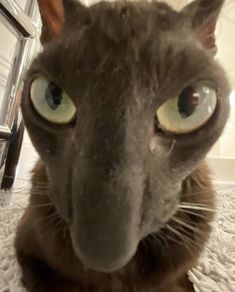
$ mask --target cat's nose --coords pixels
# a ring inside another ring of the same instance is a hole
[[[132,173],[130,171],[129,175],[122,175],[114,181],[110,180],[106,176],[102,179],[97,172],[91,181],[91,178],[83,183],[83,190],[79,188],[79,182],[76,188],[76,195],[73,196],[73,220],[71,228],[72,240],[74,249],[77,255],[86,266],[91,269],[103,272],[112,272],[121,268],[127,264],[135,254],[138,245],[140,233],[141,205],[143,194],[143,184],[142,180],[136,172]]]
[[[96,196],[105,198],[99,200],[103,202],[97,202],[93,197],[93,203],[90,202],[88,205],[80,203],[80,207],[76,208],[76,213],[73,217],[73,223],[71,227],[72,242],[75,251],[80,260],[90,269],[102,272],[112,272],[121,268],[127,264],[135,254],[138,243],[139,226],[138,222],[139,214],[137,214],[137,209],[134,205],[132,206],[121,197],[118,203],[118,194],[116,194],[115,198],[110,194],[98,193],[97,191]],[[86,194],[85,200],[89,202],[89,194]],[[128,202],[128,194],[125,195]]]
[[[103,210],[95,210],[96,206],[93,206],[94,210],[88,217],[83,215],[76,219],[75,220],[71,230],[73,246],[78,257],[88,268],[102,272],[113,272],[125,266],[135,254],[138,242],[138,230],[134,220],[135,215],[122,204],[119,210],[116,210],[110,206],[110,211],[103,207]],[[131,220],[130,216],[133,217]]]
[[[136,252],[138,240],[132,239],[126,234],[122,234],[116,230],[113,230],[111,233],[107,234],[105,230],[94,233],[89,227],[83,234],[72,236],[73,245],[76,253],[79,258],[86,267],[92,270],[103,272],[113,272],[118,270],[125,266],[132,258]]]

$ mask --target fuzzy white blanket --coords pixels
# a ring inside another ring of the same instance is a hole
[[[235,292],[235,186],[224,186],[217,186],[218,196],[218,211],[216,220],[214,223],[214,230],[209,243],[202,257],[198,266],[189,273],[191,279],[194,284],[195,292]],[[26,291],[21,287],[20,280],[20,270],[16,262],[13,245],[15,229],[18,221],[22,214],[24,208],[27,203],[27,196],[15,193],[12,197],[12,202],[9,207],[0,207],[0,292],[21,292]],[[5,194],[0,194],[0,206],[5,204],[5,198],[10,196]]]

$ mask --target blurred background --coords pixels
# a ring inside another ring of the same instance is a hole
[[[20,94],[22,86],[22,80],[23,76],[34,56],[40,49],[39,39],[40,31],[40,20],[36,1],[32,0],[0,0],[0,105],[0,180],[2,188],[10,187],[14,181],[14,177],[17,176],[15,183],[16,187],[29,185],[30,171],[37,158],[37,155],[32,146],[26,131],[23,138],[23,130],[19,106]],[[224,6],[217,28],[217,38],[218,52],[216,57],[226,70],[233,90],[230,97],[231,107],[231,114],[229,122],[223,135],[210,152],[207,159],[213,172],[214,179],[218,182],[235,183],[235,37],[235,0],[227,0]],[[185,0],[168,0],[167,2],[172,5],[178,10],[191,1]],[[88,5],[95,2],[87,0],[82,2]],[[2,180],[3,174],[10,179]],[[20,146],[23,139],[22,147]]]

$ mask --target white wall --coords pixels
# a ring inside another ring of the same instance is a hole
[[[216,35],[217,35],[218,54],[217,57],[219,61],[226,71],[229,78],[232,90],[233,90],[230,97],[231,109],[231,113],[230,118],[223,135],[218,142],[214,147],[209,155],[208,161],[211,166],[215,174],[216,180],[223,182],[230,182],[235,183],[235,37],[235,1],[227,1],[225,5],[218,23]]]
[[[218,59],[225,69],[230,81],[232,89],[235,90],[235,37],[235,1],[230,1],[225,6],[221,16],[220,21],[217,28],[218,46],[219,50],[218,55]],[[231,95],[231,114],[229,122],[227,126],[224,134],[217,145],[211,155],[230,158],[235,158],[235,103],[235,91],[233,91]]]

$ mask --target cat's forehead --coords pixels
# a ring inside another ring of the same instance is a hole
[[[181,40],[191,36],[190,28],[186,25],[182,27],[182,23],[186,24],[179,13],[163,2],[147,2],[143,1],[131,2],[111,2],[103,1],[92,6],[88,9],[89,19],[85,24],[80,25],[79,13],[75,22],[69,24],[65,29],[58,43],[60,49],[74,53],[75,57],[90,58],[95,55],[99,58],[106,54],[111,50],[125,49],[125,54],[120,54],[119,57],[124,56],[126,54],[130,55],[134,53],[139,54],[142,50],[151,51],[161,47],[161,42],[166,49],[168,45],[177,47],[177,40]]]
[[[136,2],[116,2],[112,3],[108,2],[100,2],[90,7],[89,11],[91,20],[90,27],[96,30],[99,29],[112,39],[119,41],[126,38],[137,37],[143,33],[147,34],[156,33],[160,33],[160,31],[172,30],[179,26],[179,22],[180,18],[178,13],[165,3],[161,2],[151,2],[140,1]]]
[[[177,75],[177,83],[179,87],[195,76],[205,71],[205,67],[209,68],[210,59],[195,40],[193,33],[188,26],[184,27],[182,23],[186,24],[180,12],[174,10],[164,3],[155,2],[117,3],[101,2],[89,8],[91,21],[83,26],[70,24],[59,38],[46,46],[43,52],[35,62],[36,67],[50,78],[65,87],[70,88],[73,81],[97,83],[99,80],[100,88],[103,80],[105,86],[115,75],[120,83],[130,81],[136,83],[138,73],[143,81],[153,79],[155,83],[165,84],[167,80],[174,80]],[[184,68],[179,77],[178,72]]]
[[[138,22],[145,21],[146,23],[146,18],[153,17],[156,19],[158,18],[162,20],[173,20],[179,13],[167,4],[163,2],[153,1],[148,1],[150,2],[144,1],[118,1],[112,2],[102,1],[89,7],[89,12],[92,20],[102,23],[105,17],[106,19],[110,18],[114,21],[113,17],[115,16],[125,21],[131,20],[133,19],[138,20],[135,18],[139,17]]]
[[[182,34],[188,34],[187,27],[182,29],[182,17],[180,17],[180,13],[174,10],[166,4],[162,2],[140,2],[100,2],[90,7],[88,11],[89,15],[89,22],[83,25],[80,25],[79,13],[75,22],[69,24],[60,38],[45,48],[43,54],[45,58],[45,62],[51,64],[66,56],[66,64],[72,58],[72,64],[82,61],[83,65],[87,59],[89,63],[104,62],[100,59],[116,58],[120,59],[123,57],[134,58],[142,52],[148,53],[155,52],[156,55],[159,50],[165,51],[173,45],[176,51],[177,40],[185,39]]]

